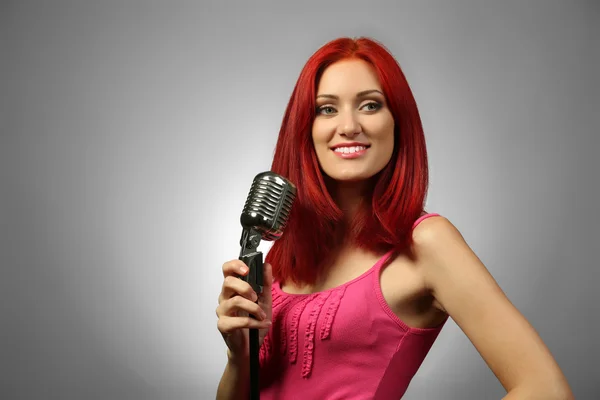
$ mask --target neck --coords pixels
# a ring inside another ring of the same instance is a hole
[[[356,213],[357,210],[364,198],[366,186],[365,182],[333,182],[330,189],[333,199],[343,212],[347,220],[351,220]]]

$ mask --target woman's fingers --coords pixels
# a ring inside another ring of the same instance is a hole
[[[238,259],[233,259],[223,264],[222,269],[224,277],[234,275],[245,276],[249,270],[248,266],[246,266],[244,262]]]
[[[267,316],[267,315],[260,305],[254,302],[240,296],[235,296],[231,298],[223,301],[222,301],[217,308],[216,312],[218,317],[225,316],[240,316],[239,312],[245,312],[249,314],[254,316],[257,320],[264,320]]]
[[[258,298],[257,293],[253,290],[249,283],[238,278],[233,276],[227,276],[224,280],[221,295],[221,301],[227,300],[235,296],[241,296],[251,301],[257,302]]]
[[[255,329],[263,329],[267,328],[271,325],[271,321],[265,320],[260,321],[250,317],[240,317],[222,316],[218,319],[217,326],[219,330],[222,334],[229,334],[237,330],[246,328]]]

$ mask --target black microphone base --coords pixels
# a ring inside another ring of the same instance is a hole
[[[259,372],[260,368],[259,361],[259,329],[249,329],[249,338],[250,360],[250,394],[249,398],[252,400],[257,400],[260,398],[259,377]]]
[[[259,295],[263,292],[263,253],[255,250],[259,242],[252,239],[252,235],[244,235],[242,241],[242,251],[239,259],[243,261],[249,268],[249,272],[244,276],[239,277],[244,281],[248,282],[255,292]],[[254,328],[249,330],[250,381],[250,400],[259,400],[260,395],[259,384],[259,371],[260,367],[259,358],[259,330]]]

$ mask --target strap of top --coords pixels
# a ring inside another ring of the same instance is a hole
[[[377,272],[381,269],[392,255],[395,251],[393,249],[382,256],[372,268],[374,270]],[[442,216],[438,213],[427,213],[418,218],[414,223],[412,229],[413,229],[422,221],[430,217],[437,216]]]
[[[422,221],[427,218],[434,216],[440,216],[440,214],[436,213],[428,213],[423,215],[416,220],[413,225],[413,229]]]

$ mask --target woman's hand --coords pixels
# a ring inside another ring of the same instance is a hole
[[[272,270],[270,265],[266,263],[263,266],[263,274],[264,280],[263,293],[259,295],[253,290],[249,283],[239,278],[239,276],[245,276],[249,270],[247,265],[240,260],[236,259],[223,264],[223,272],[224,280],[219,298],[219,304],[216,310],[218,318],[217,326],[223,337],[228,347],[228,354],[230,359],[245,359],[249,357],[249,339],[248,328],[259,328],[259,346],[261,346],[271,324],[272,314]]]

